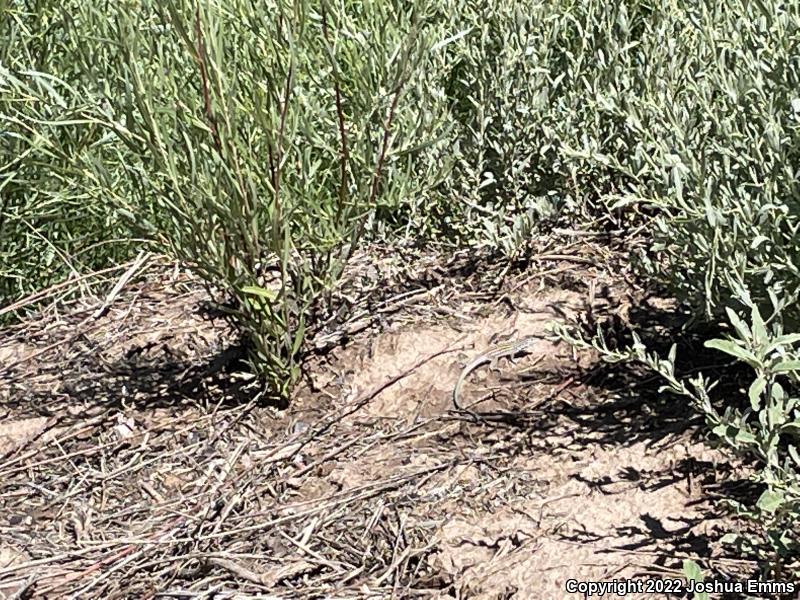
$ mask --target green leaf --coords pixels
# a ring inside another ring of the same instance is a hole
[[[627,195],[618,198],[610,207],[611,210],[615,210],[623,208],[637,204],[648,204],[648,201],[646,199],[636,196],[631,195]]]
[[[768,335],[765,324],[757,307],[754,305],[751,310],[752,328],[755,344],[760,345],[768,339]]]
[[[719,350],[747,363],[755,368],[759,366],[757,358],[748,350],[738,345],[731,341],[727,340],[714,339],[705,342],[705,347]]]
[[[435,44],[431,47],[430,52],[433,53],[446,46],[462,38],[468,34],[472,31],[472,26],[457,33],[450,37],[440,41]]]
[[[704,578],[700,566],[694,561],[690,559],[684,559],[683,564],[683,573],[687,580],[699,582],[703,582]],[[705,591],[700,593],[694,593],[692,597],[696,600],[708,600],[708,595]]]
[[[740,538],[739,534],[733,533],[725,533],[720,539],[721,544],[731,545],[736,544]]]
[[[781,432],[785,432],[796,436],[800,436],[800,423],[794,422],[784,424],[781,428]]]
[[[794,333],[792,334],[788,334],[777,337],[764,348],[764,354],[767,355],[779,347],[786,345],[791,345],[800,341],[800,333]]]
[[[776,373],[789,372],[794,372],[800,370],[800,360],[786,360],[780,362],[773,366],[771,370]]]
[[[712,433],[717,436],[723,439],[730,438],[732,433],[731,429],[728,425],[724,424],[719,424],[713,428]]]
[[[774,513],[784,502],[785,498],[783,492],[768,489],[764,491],[757,501],[756,506],[763,511],[770,513]]]
[[[736,442],[748,444],[757,444],[758,442],[756,437],[751,433],[743,429],[736,434],[735,439]]]
[[[257,296],[270,301],[274,301],[277,297],[277,293],[258,286],[245,286],[240,289],[245,294]]]
[[[773,427],[783,425],[786,421],[786,414],[783,407],[782,403],[770,406],[767,411],[771,423]]]
[[[304,340],[305,328],[304,323],[300,323],[295,333],[294,340],[292,346],[292,355],[296,354],[299,350]]]
[[[800,455],[797,450],[795,446],[789,443],[788,448],[788,452],[791,457],[797,466],[800,466]]]
[[[729,308],[726,308],[726,312],[728,316],[729,320],[736,330],[742,340],[746,340],[752,337],[749,327],[745,324],[733,310]]]
[[[766,387],[767,383],[766,379],[762,376],[760,376],[754,380],[749,389],[748,394],[751,406],[754,411],[758,411],[760,406],[760,401],[761,395]]]
[[[698,564],[694,561],[690,559],[684,559],[683,564],[683,573],[686,577],[688,579],[695,581],[702,581],[704,580],[701,569]]]

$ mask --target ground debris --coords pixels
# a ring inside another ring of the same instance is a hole
[[[654,405],[595,365],[595,357],[559,347],[544,361],[502,365],[500,374],[479,370],[464,389],[473,410],[527,412],[523,422],[474,422],[451,411],[451,389],[465,359],[488,345],[494,333],[541,332],[550,319],[581,315],[587,298],[581,282],[595,278],[613,290],[592,309],[595,315],[615,307],[614,279],[591,262],[549,258],[538,273],[510,274],[493,299],[470,292],[468,278],[446,293],[428,293],[420,304],[395,289],[389,295],[398,300],[381,332],[370,322],[337,339],[350,341],[309,362],[309,381],[285,412],[254,403],[227,384],[225,370],[202,371],[236,343],[226,324],[202,316],[203,288],[171,270],[125,287],[105,306],[106,297],[47,319],[34,319],[0,332],[0,415],[0,594],[48,598],[381,598],[386,597],[563,598],[565,580],[634,577],[658,569],[677,569],[687,555],[732,570],[749,566],[724,559],[716,543],[723,519],[703,492],[710,474],[738,469],[694,438],[695,426],[680,405]]]

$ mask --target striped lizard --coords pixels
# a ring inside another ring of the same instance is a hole
[[[495,369],[498,360],[505,357],[510,359],[519,354],[524,353],[528,353],[533,345],[542,338],[539,336],[534,335],[524,337],[518,340],[501,343],[489,350],[479,355],[466,365],[462,371],[456,384],[453,393],[453,405],[458,411],[463,411],[459,403],[461,389],[466,379],[470,373],[483,364],[490,363],[490,368]]]

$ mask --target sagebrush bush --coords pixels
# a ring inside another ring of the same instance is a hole
[[[800,14],[797,7],[776,2],[755,3],[737,2],[724,5],[682,3],[637,15],[633,24],[647,33],[638,44],[616,59],[621,76],[616,87],[603,89],[597,105],[630,132],[623,148],[586,149],[602,160],[606,154],[621,171],[629,174],[630,188],[621,190],[618,204],[647,206],[655,213],[653,254],[642,263],[648,273],[666,283],[681,298],[704,312],[707,318],[721,318],[736,287],[744,285],[757,305],[769,307],[768,290],[794,296],[798,288],[798,196],[796,167],[800,142],[799,66]],[[784,318],[796,323],[798,315],[795,307],[787,304]]]
[[[742,546],[756,547],[771,569],[779,569],[799,550],[794,524],[800,512],[800,458],[795,447],[800,421],[796,391],[798,306],[798,191],[797,184],[800,63],[800,13],[798,7],[777,2],[691,3],[678,2],[660,5],[627,2],[601,10],[584,5],[584,19],[576,18],[584,39],[599,41],[582,60],[583,67],[564,76],[583,87],[587,114],[596,117],[594,129],[578,122],[569,154],[580,161],[571,166],[579,173],[606,172],[608,184],[598,197],[610,207],[634,210],[650,222],[651,249],[637,262],[648,281],[665,285],[694,311],[697,318],[721,325],[732,322],[733,337],[708,343],[753,367],[754,379],[748,393],[751,409],[740,413],[733,398],[712,399],[713,384],[699,376],[687,385],[674,376],[675,350],[668,359],[656,358],[639,345],[622,355],[595,344],[611,360],[640,360],[664,376],[670,390],[690,397],[721,441],[731,449],[753,457],[759,466],[753,478],[765,488],[755,506],[735,505],[737,511],[764,526],[762,539],[728,538]]]

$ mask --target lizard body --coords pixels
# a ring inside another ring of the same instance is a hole
[[[466,379],[470,373],[480,366],[486,363],[490,364],[491,368],[495,368],[497,361],[501,358],[512,358],[518,354],[529,352],[531,347],[541,338],[538,336],[528,336],[518,340],[502,343],[479,355],[466,365],[461,372],[453,391],[453,405],[457,410],[462,411],[459,401],[461,389]]]

